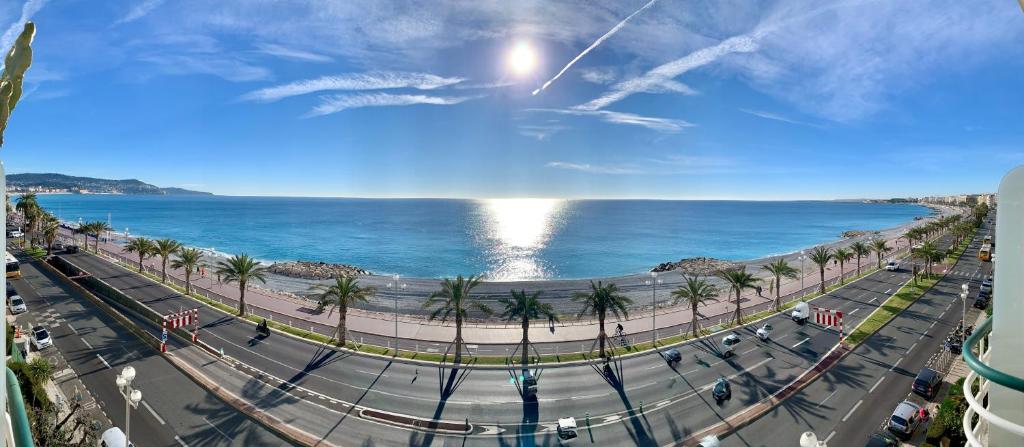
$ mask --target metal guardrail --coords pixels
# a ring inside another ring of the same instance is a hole
[[[993,368],[988,365],[991,353],[991,347],[987,342],[987,337],[992,331],[992,317],[983,322],[966,341],[963,357],[971,370],[963,384],[963,392],[968,404],[968,408],[963,417],[962,426],[967,439],[967,446],[980,447],[987,445],[988,426],[993,425],[1021,437],[1024,444],[1024,426],[1005,419],[989,411],[987,398],[992,382],[1020,392],[1024,392],[1024,380]],[[977,394],[972,391],[976,381],[980,382]],[[978,355],[974,354],[973,349],[977,345]],[[978,415],[977,422],[973,420]]]

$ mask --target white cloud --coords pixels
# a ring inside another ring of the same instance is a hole
[[[568,128],[566,126],[554,124],[543,124],[541,125],[522,125],[518,126],[518,132],[522,135],[536,139],[539,141],[544,141],[554,134]]]
[[[400,106],[420,104],[445,105],[455,105],[473,99],[479,98],[479,96],[459,97],[443,97],[419,95],[378,93],[362,94],[332,95],[321,97],[321,103],[312,109],[306,116],[311,117],[336,113],[348,109],[366,107],[393,106]]]
[[[431,74],[406,72],[370,72],[366,73],[353,73],[334,76],[326,76],[314,79],[298,81],[282,85],[260,89],[243,95],[241,99],[246,100],[269,102],[289,97],[330,90],[348,90],[353,91],[387,89],[410,88],[422,90],[429,90],[460,83],[465,78],[451,77],[443,77]]]
[[[626,168],[616,165],[596,165],[585,163],[576,163],[557,161],[553,161],[546,164],[545,167],[577,171],[596,174],[625,175],[642,173],[640,171],[630,168]]]
[[[748,109],[741,108],[740,111],[745,113],[765,119],[789,123],[793,124],[817,127],[816,125],[793,119],[787,117],[779,114],[770,112]]]
[[[14,23],[10,25],[0,38],[0,52],[5,55],[24,28],[25,23],[29,21],[46,3],[46,0],[29,0],[23,5],[20,18]],[[0,63],[4,62],[0,59]]]
[[[125,15],[114,23],[116,25],[132,22],[141,18],[147,15],[152,11],[164,3],[165,0],[144,0],[143,2],[135,4]]]
[[[593,116],[611,124],[632,125],[639,126],[658,131],[670,133],[678,132],[687,127],[694,127],[695,125],[686,121],[677,119],[644,116],[630,113],[601,110],[590,111],[588,110],[564,109],[528,109],[528,111],[554,113],[579,116]]]
[[[613,67],[590,67],[588,68],[580,68],[578,71],[582,79],[588,82],[596,84],[605,85],[609,84],[618,78],[616,71]]]
[[[139,60],[157,65],[164,74],[178,75],[193,74],[203,74],[216,76],[232,82],[242,82],[264,80],[271,77],[270,71],[262,67],[252,65],[240,59],[226,58],[214,55],[198,54],[194,55],[159,55],[143,56]]]
[[[332,57],[312,52],[295,49],[276,44],[258,44],[256,49],[261,53],[286,59],[299,61],[324,63],[333,61]]]

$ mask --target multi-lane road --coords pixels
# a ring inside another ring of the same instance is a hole
[[[302,398],[321,396],[327,402],[315,419],[337,420],[337,426],[324,426],[317,434],[342,445],[361,443],[429,445],[433,443],[456,442],[472,445],[543,445],[553,442],[553,427],[558,417],[575,416],[582,426],[589,413],[592,429],[584,430],[586,439],[593,435],[595,443],[613,445],[668,445],[729,416],[785,386],[815,362],[837,342],[837,332],[811,324],[799,326],[780,315],[769,320],[776,329],[770,342],[757,342],[751,327],[736,330],[743,340],[731,359],[719,358],[717,342],[721,335],[680,346],[684,362],[671,368],[656,353],[616,361],[610,376],[587,364],[538,370],[540,389],[537,403],[524,403],[518,394],[517,369],[455,369],[419,366],[378,358],[344,354],[314,344],[277,334],[263,340],[254,339],[254,326],[203,306],[201,338],[232,357],[259,370],[265,382]],[[161,313],[169,313],[196,306],[195,302],[130,271],[89,254],[66,255],[67,260]],[[815,301],[817,305],[845,312],[847,328],[852,328],[909,279],[909,271],[882,272],[875,273]],[[469,436],[420,432],[350,417],[346,404],[395,412],[419,418],[458,421],[469,420],[477,429]],[[733,384],[733,399],[717,405],[711,397],[709,387],[718,377],[727,377]]]
[[[48,271],[33,263],[22,263],[22,279],[9,280],[26,303],[29,311],[17,316],[16,322],[26,327],[43,324],[50,332],[55,346],[41,353],[48,357],[59,353],[95,398],[100,408],[115,425],[123,429],[125,421],[125,401],[115,385],[115,378],[124,366],[131,365],[138,371],[134,386],[142,391],[143,400],[131,416],[131,440],[138,446],[276,446],[286,443],[230,406],[214,397],[162,358],[159,354]]]

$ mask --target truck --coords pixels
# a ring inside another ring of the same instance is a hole
[[[808,320],[810,313],[810,307],[808,303],[804,302],[798,302],[791,313],[791,317],[793,321],[799,324],[804,324]]]

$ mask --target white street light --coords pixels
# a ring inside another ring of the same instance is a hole
[[[808,431],[801,434],[799,442],[800,447],[825,447],[826,445],[825,441],[819,441],[816,435],[812,432]]]
[[[131,366],[126,366],[116,378],[115,382],[121,394],[125,399],[126,403],[125,412],[125,446],[131,445],[129,441],[130,427],[130,409],[137,408],[142,398],[142,394],[140,390],[132,388],[131,384],[136,377],[136,370]]]
[[[969,295],[969,283],[962,283],[962,292],[960,296],[962,301],[962,308],[961,331],[961,346],[963,346],[965,342],[966,332],[965,320],[966,312],[966,301]]]
[[[663,283],[663,280],[658,278],[658,272],[651,271],[650,274],[651,279],[645,281],[645,285],[652,285],[652,345],[656,348],[657,333],[656,328],[656,313],[657,309],[656,298],[656,293],[657,285]]]
[[[801,263],[801,270],[800,274],[801,278],[801,294],[805,293],[804,292],[804,279],[805,275],[804,266],[804,260],[806,259],[805,252],[806,251],[802,250],[801,249],[799,258]]]
[[[393,282],[387,283],[386,287],[389,289],[393,289],[394,295],[394,334],[395,354],[397,355],[399,346],[398,331],[398,292],[406,287],[406,284],[399,284],[400,276],[401,275],[395,274],[392,277]]]

